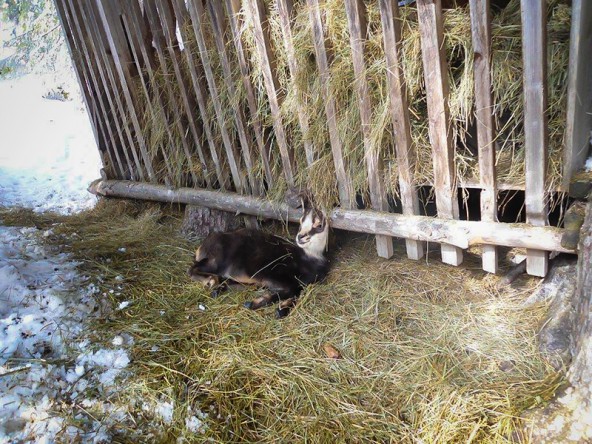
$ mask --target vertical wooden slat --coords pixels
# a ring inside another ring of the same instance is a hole
[[[497,221],[497,195],[495,161],[494,126],[494,108],[492,92],[491,71],[491,23],[490,0],[470,0],[470,8],[474,62],[475,102],[475,111],[477,132],[478,152],[481,190],[481,220],[490,222]],[[498,254],[497,247],[485,244],[482,248],[482,257],[483,269],[491,273],[498,273]]]
[[[135,133],[135,137],[139,144],[140,151],[148,177],[152,182],[157,180],[142,132],[137,113],[130,86],[131,80],[127,67],[124,68],[124,64],[129,65],[129,61],[131,57],[123,59],[123,56],[128,50],[127,42],[123,34],[120,22],[114,23],[118,16],[116,9],[119,2],[113,2],[113,0],[95,0],[96,7],[105,32],[104,35],[109,46],[121,87],[127,108]]]
[[[308,117],[304,104],[300,99],[303,93],[299,89],[296,81],[299,71],[296,58],[291,25],[292,20],[293,4],[293,0],[278,0],[277,4],[280,22],[290,75],[293,80],[290,87],[294,89],[295,95],[299,98],[297,108],[298,118],[303,140],[303,144],[305,149],[307,164],[310,165],[314,162],[314,147],[310,137],[310,131]]]
[[[190,14],[196,40],[199,50],[200,58],[204,71],[214,109],[223,141],[234,184],[239,193],[244,193],[245,189],[236,154],[227,129],[217,84],[216,83],[208,53],[208,49],[205,42],[204,35],[203,17],[204,13],[202,2],[201,0],[188,0],[187,4]]]
[[[459,208],[457,196],[455,160],[453,141],[451,140],[448,101],[449,92],[448,73],[443,40],[443,22],[441,0],[418,0],[417,4],[425,81],[427,93],[427,101],[429,121],[429,135],[432,146],[434,169],[434,183],[438,217],[450,219],[459,219]],[[463,259],[463,253],[461,249],[444,243],[441,247],[442,262],[453,265],[459,265]]]
[[[589,63],[592,59],[592,0],[572,0],[572,12],[570,46],[567,99],[567,106],[563,171],[562,189],[567,191],[574,173],[583,166],[590,146],[590,133],[592,129],[592,63]]]
[[[168,0],[153,0],[154,9],[148,2],[145,6],[146,13],[150,16],[151,13],[155,24],[159,28],[158,17],[160,17],[160,29],[164,38],[164,43],[168,51],[169,57],[172,62],[173,70],[177,83],[180,87],[179,92],[181,98],[181,102],[187,119],[187,124],[199,157],[206,184],[211,187],[210,173],[202,147],[201,138],[201,134],[196,125],[198,121],[194,111],[195,107],[192,98],[188,93],[190,90],[186,84],[186,80],[181,69],[176,48],[178,45],[176,41],[175,25],[175,21],[170,10],[171,6]]]
[[[367,34],[366,13],[362,0],[346,0],[345,4],[348,22],[355,78],[355,87],[358,98],[363,142],[364,146],[364,155],[367,171],[371,205],[374,210],[388,212],[389,208],[384,184],[383,167],[383,161],[380,155],[380,147],[373,144],[371,136],[372,120],[372,106],[366,74],[366,70],[364,58],[364,46]],[[389,258],[393,256],[393,238],[388,236],[376,235],[376,242],[377,252],[380,257]]]
[[[275,71],[275,60],[272,53],[266,19],[264,6],[261,0],[246,0],[250,6],[254,29],[255,42],[261,62],[261,70],[263,74],[264,82],[269,102],[276,139],[279,147],[285,179],[289,186],[294,185],[294,177],[293,154],[291,148],[289,147],[280,111],[280,103],[281,99],[279,93],[280,86]]]
[[[546,0],[521,0],[524,91],[525,108],[524,115],[526,181],[525,200],[527,222],[537,226],[543,226],[547,224],[547,206],[545,189],[548,151],[548,146],[546,111],[547,106],[546,49]],[[527,274],[544,277],[548,270],[548,252],[528,249],[527,254]]]
[[[80,3],[68,0],[69,9],[73,12],[74,21],[80,35],[89,37],[83,41],[88,43],[87,49],[91,60],[95,60],[97,69],[104,88],[111,113],[126,161],[127,170],[132,180],[143,180],[144,176],[137,152],[137,148],[128,124],[125,120],[125,110],[119,92],[118,84],[115,79],[111,60],[107,57],[103,40],[97,23],[94,19],[92,5],[88,3]]]
[[[185,55],[193,86],[193,88],[197,101],[203,127],[208,144],[212,161],[214,164],[219,185],[223,190],[228,189],[230,182],[228,176],[223,173],[218,149],[215,143],[207,111],[207,102],[205,97],[204,88],[200,79],[200,73],[198,73],[198,65],[189,48],[185,48],[183,52]],[[173,0],[172,3],[175,15],[178,22],[180,34],[183,40],[187,42],[189,38],[187,26],[188,20],[188,12],[185,6],[184,0]]]
[[[92,69],[90,65],[91,61],[84,54],[81,41],[75,39],[71,22],[66,12],[66,6],[62,0],[55,0],[56,11],[65,36],[66,42],[71,55],[75,73],[82,91],[82,95],[86,106],[94,136],[97,144],[103,165],[107,170],[110,176],[115,177],[124,177],[119,161],[114,159],[111,151],[116,149],[116,144],[112,132],[106,133],[104,122],[107,117],[106,113],[100,114],[96,106],[97,101],[102,101],[102,93],[98,88],[90,74]],[[116,170],[116,166],[120,170],[118,175]],[[109,159],[105,159],[105,152]]]
[[[396,0],[380,0],[380,8],[387,66],[387,78],[396,153],[399,176],[399,186],[403,210],[403,214],[410,215],[418,215],[420,210],[418,194],[413,184],[415,151],[412,140],[407,99],[407,93],[400,61],[401,30],[398,15],[398,8]],[[409,259],[420,260],[424,255],[424,243],[406,238],[406,249]]]
[[[325,39],[320,11],[319,0],[307,0],[308,4],[313,36],[313,40],[316,58],[320,79],[322,93],[325,105],[325,112],[327,120],[327,124],[337,180],[340,202],[341,206],[347,208],[353,207],[355,198],[352,181],[346,169],[343,157],[343,148],[337,125],[337,114],[335,101],[330,91],[330,76],[329,63],[325,43]]]
[[[218,52],[223,73],[224,83],[231,99],[230,102],[233,109],[233,115],[243,157],[244,162],[249,180],[252,193],[256,195],[262,195],[262,189],[261,185],[254,175],[251,147],[251,139],[248,135],[247,128],[243,114],[242,104],[237,101],[238,94],[233,75],[230,60],[226,48],[226,24],[223,12],[223,6],[219,0],[214,0],[207,3],[215,41]]]
[[[241,8],[241,0],[225,0],[226,13],[229,18],[230,26],[233,37],[233,42],[237,55],[244,88],[246,92],[247,102],[251,116],[250,123],[253,127],[254,132],[257,145],[261,154],[264,169],[268,186],[272,188],[274,180],[270,164],[269,150],[265,142],[262,125],[258,115],[258,108],[250,75],[250,70],[245,53],[241,36],[239,17]]]

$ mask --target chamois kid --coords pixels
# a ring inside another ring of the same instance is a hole
[[[242,285],[255,285],[266,289],[264,295],[244,304],[247,308],[256,309],[269,305],[279,300],[280,304],[276,312],[278,318],[286,316],[294,305],[303,287],[324,278],[328,270],[328,262],[324,255],[328,239],[328,221],[324,214],[312,204],[312,199],[302,196],[303,215],[300,220],[300,225],[295,244],[283,238],[253,229],[240,229],[236,231],[224,233],[210,233],[196,251],[194,265],[187,271],[190,277],[216,292],[220,289]]]

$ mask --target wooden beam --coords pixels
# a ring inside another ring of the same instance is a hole
[[[261,69],[268,98],[275,133],[275,137],[279,147],[283,170],[286,181],[289,186],[294,186],[294,168],[293,153],[288,143],[281,115],[280,107],[282,98],[280,95],[280,86],[275,73],[276,65],[270,44],[269,33],[264,4],[261,0],[246,0],[250,7],[250,11],[253,22],[256,48],[257,48],[261,62]]]
[[[98,22],[95,18],[95,12],[91,3],[81,3],[68,0],[69,7],[73,13],[74,21],[79,30],[80,34],[89,37],[85,40],[90,56],[94,60],[105,90],[111,113],[118,134],[130,177],[134,179],[144,179],[144,172],[137,153],[138,151],[135,140],[125,117],[126,110],[121,99],[119,83],[115,79],[113,60],[107,56],[106,48]]]
[[[472,36],[474,65],[475,101],[475,113],[477,134],[480,180],[482,189],[480,198],[481,204],[481,220],[488,221],[497,221],[497,200],[494,131],[494,110],[491,75],[491,23],[490,0],[470,0],[470,9]],[[482,257],[483,269],[491,273],[498,273],[498,252],[496,246],[484,246],[482,250]]]
[[[546,111],[547,107],[546,46],[546,0],[521,0],[522,35],[523,59],[524,69],[523,73],[525,109],[524,114],[526,183],[525,194],[525,202],[527,222],[536,226],[543,226],[548,224],[547,218],[546,183],[547,171],[548,143]],[[543,250],[527,250],[527,274],[544,277],[548,270],[548,253]]]
[[[129,50],[127,45],[127,41],[124,35],[118,12],[119,7],[119,3],[112,0],[95,0],[98,15],[102,23],[104,31],[104,36],[111,52],[111,54],[119,80],[126,105],[126,109],[131,119],[135,137],[138,142],[142,158],[149,180],[153,181],[157,180],[147,148],[138,117],[130,85],[131,79],[128,69],[130,64],[131,55],[126,54]]]
[[[223,5],[218,1],[209,1],[207,4],[210,18],[212,25],[212,29],[222,69],[224,81],[228,93],[231,98],[230,103],[233,109],[233,115],[245,166],[252,194],[259,195],[263,194],[263,186],[255,176],[253,165],[251,146],[251,139],[248,134],[247,127],[243,113],[242,104],[237,101],[238,93],[232,71],[231,63],[226,48],[227,44],[226,37],[226,23],[223,11]]]
[[[198,64],[193,55],[190,49],[186,47],[182,52],[184,53],[187,61],[187,66],[189,70],[201,118],[202,124],[208,144],[211,158],[215,168],[217,178],[220,188],[224,190],[229,188],[230,181],[228,176],[224,174],[220,160],[219,151],[214,139],[207,110],[207,101],[204,87],[201,80],[201,72],[198,72]],[[178,22],[179,29],[182,39],[186,42],[190,41],[189,32],[187,26],[189,18],[184,0],[173,0],[172,3],[175,15]]]
[[[561,239],[565,230],[549,226],[539,227],[527,224],[512,224],[492,222],[440,219],[424,216],[380,212],[369,210],[348,210],[336,208],[329,215],[331,226],[335,228],[364,233],[392,236],[432,242],[444,243],[460,248],[467,248],[474,245],[493,244],[511,247],[532,248],[576,254],[576,250],[561,247]],[[142,182],[107,180],[97,180],[90,185],[89,191],[94,194],[106,197],[117,197],[204,206],[228,212],[254,215],[263,218],[269,218],[298,222],[302,212],[282,204],[278,204],[255,197],[200,189],[186,188],[171,189],[165,186]]]
[[[366,74],[366,69],[364,57],[365,51],[364,47],[367,36],[366,12],[362,0],[346,0],[345,4],[349,30],[355,79],[355,88],[358,97],[362,135],[364,147],[364,155],[367,171],[371,205],[373,210],[388,212],[388,203],[384,185],[383,160],[380,154],[380,146],[375,146],[371,138],[372,118],[372,104]],[[377,252],[380,257],[389,258],[393,256],[393,239],[387,236],[376,236],[376,242]]]
[[[307,162],[309,166],[315,161],[315,149],[310,136],[310,129],[307,112],[303,102],[299,99],[304,95],[298,86],[296,79],[299,73],[299,69],[295,54],[292,30],[291,28],[293,8],[293,0],[278,0],[277,5],[285,51],[287,57],[288,67],[292,81],[291,86],[294,90],[294,94],[298,97],[297,110],[299,123],[301,131]]]
[[[571,30],[568,81],[567,92],[568,96],[567,103],[562,189],[568,191],[572,177],[584,164],[589,151],[590,143],[590,133],[592,129],[592,63],[589,63],[592,59],[592,2],[588,0],[573,0],[571,12]]]
[[[168,0],[165,2],[153,0],[144,4],[144,11],[151,25],[152,32],[157,52],[163,52],[165,47],[169,55],[169,59],[172,63],[174,76],[179,87],[179,94],[174,98],[178,101],[180,95],[182,108],[187,118],[186,124],[190,133],[200,161],[205,181],[210,188],[212,185],[209,175],[209,171],[202,147],[201,140],[201,135],[196,126],[197,119],[194,113],[194,106],[187,92],[189,89],[185,83],[185,79],[181,70],[176,50],[175,23],[170,13]],[[191,169],[193,163],[191,150],[186,154]],[[164,54],[162,56],[161,63],[165,64]],[[197,180],[196,175],[194,175],[194,180]]]
[[[456,171],[454,155],[455,151],[451,135],[448,102],[449,93],[448,72],[445,54],[443,34],[443,22],[441,0],[418,0],[417,4],[426,90],[429,121],[429,135],[432,146],[434,169],[434,183],[438,215],[440,218],[457,219],[459,215],[456,181]],[[441,249],[443,263],[458,265],[464,260],[462,250],[448,245],[443,245]]]
[[[316,60],[319,71],[321,89],[325,105],[325,112],[331,147],[336,174],[340,201],[340,205],[345,208],[352,208],[355,204],[355,195],[351,178],[347,171],[343,157],[343,148],[337,125],[337,114],[335,100],[330,90],[330,77],[329,62],[325,43],[325,39],[320,11],[319,0],[307,0],[311,22]]]
[[[233,38],[232,38],[238,59],[239,66],[242,80],[246,93],[247,102],[250,113],[250,124],[252,125],[255,135],[255,139],[260,152],[267,182],[268,187],[272,188],[274,180],[270,164],[270,155],[268,147],[264,139],[264,131],[258,113],[258,107],[250,75],[250,71],[242,41],[241,34],[241,24],[238,19],[241,14],[241,0],[225,0],[226,13],[228,17]]]
[[[380,0],[380,9],[387,69],[387,79],[391,116],[394,133],[395,146],[399,176],[399,187],[403,211],[407,215],[417,215],[420,211],[418,194],[414,186],[414,170],[416,153],[412,141],[407,98],[407,93],[400,58],[401,32],[398,14],[398,8],[396,0]],[[406,239],[407,256],[411,259],[418,260],[424,256],[424,247],[423,243],[410,239]]]
[[[204,12],[203,5],[201,0],[189,0],[186,3],[191,17],[191,21],[199,51],[200,58],[204,71],[216,117],[222,138],[235,187],[241,193],[245,193],[245,186],[241,174],[238,156],[232,143],[226,126],[225,117],[222,106],[218,89],[208,53],[208,49],[204,37],[204,25],[203,20]]]

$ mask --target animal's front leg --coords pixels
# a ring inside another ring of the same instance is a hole
[[[245,302],[244,305],[246,308],[254,310],[268,306],[272,304],[278,300],[278,296],[277,293],[268,290],[261,296],[256,298],[252,301]]]
[[[289,313],[291,309],[295,306],[298,298],[296,296],[286,299],[280,301],[278,308],[276,310],[276,317],[279,319],[286,317]]]

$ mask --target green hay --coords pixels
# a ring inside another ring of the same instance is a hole
[[[254,312],[242,308],[242,302],[254,298],[254,291],[232,292],[214,299],[199,285],[185,277],[195,245],[177,236],[179,221],[173,209],[104,201],[98,208],[86,214],[61,218],[46,241],[60,243],[67,237],[69,249],[86,274],[102,276],[101,290],[116,304],[121,300],[132,301],[129,307],[95,323],[95,328],[107,338],[126,332],[133,337],[131,377],[116,395],[137,424],[120,437],[120,442],[154,441],[173,442],[182,435],[189,442],[202,442],[209,437],[216,442],[493,442],[509,442],[511,433],[518,429],[520,412],[551,398],[560,379],[538,352],[536,336],[546,313],[546,306],[526,308],[520,305],[539,280],[524,277],[502,294],[495,288],[499,278],[481,272],[478,258],[470,255],[462,269],[443,265],[438,259],[416,262],[405,259],[403,243],[398,244],[393,261],[376,258],[372,237],[349,238],[346,245],[336,251],[328,281],[307,287],[293,313],[283,321],[275,321],[272,308]],[[161,428],[141,410],[137,400],[167,399],[176,402],[173,424]],[[204,435],[183,435],[184,419],[188,406],[208,412],[208,428]],[[341,352],[343,359],[328,359],[322,350],[328,342]],[[122,296],[109,295],[108,289],[120,283],[115,276],[124,276]],[[156,431],[157,437],[148,438],[147,430]]]

